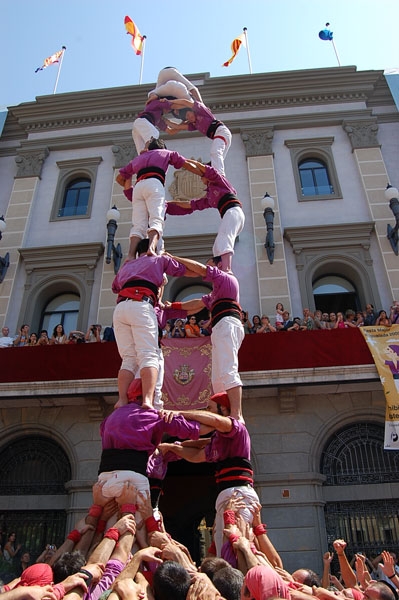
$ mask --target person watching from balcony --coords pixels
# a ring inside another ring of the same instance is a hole
[[[187,338],[194,338],[203,337],[205,336],[201,333],[199,325],[197,323],[196,317],[195,315],[191,315],[190,317],[189,315],[185,326],[185,333]]]
[[[85,341],[89,343],[102,342],[101,338],[100,333],[101,335],[102,326],[99,324],[92,324],[88,329],[85,335]]]
[[[261,320],[261,328],[257,329],[256,333],[264,333],[275,332],[277,331],[275,327],[271,324],[269,319],[266,315],[262,315]]]
[[[322,312],[321,323],[321,329],[328,329],[329,321],[329,313],[327,312]]]
[[[50,345],[61,345],[66,343],[67,341],[67,337],[66,335],[62,324],[58,324],[54,327],[52,336],[50,340]]]
[[[307,330],[313,330],[316,328],[315,325],[314,316],[311,312],[309,308],[304,308],[303,311],[303,318],[301,321],[301,325],[306,327]]]
[[[27,345],[29,340],[29,329],[30,329],[29,325],[25,324],[23,324],[20,329],[17,336],[14,338],[13,345],[19,347],[21,347]]]
[[[348,309],[345,313],[345,320],[344,320],[346,328],[353,328],[357,327],[357,324],[355,318],[356,318],[356,314],[352,309]]]
[[[14,338],[9,336],[9,328],[5,325],[2,329],[2,334],[0,338],[0,348],[10,347],[14,345],[13,344]]]
[[[182,338],[186,337],[186,334],[183,320],[181,319],[176,319],[173,327],[171,337],[174,338]]]
[[[37,333],[33,332],[29,335],[29,340],[26,346],[36,346],[38,341]]]
[[[248,312],[244,310],[242,310],[241,313],[241,321],[243,325],[244,329],[244,333],[247,335],[251,333],[251,328],[252,326],[250,321],[248,317]]]
[[[48,334],[47,330],[41,330],[40,334],[38,339],[37,346],[44,346],[49,345],[49,341]]]
[[[284,308],[283,304],[279,302],[279,303],[276,304],[275,325],[276,329],[278,330],[283,328],[283,318]]]
[[[392,323],[390,317],[389,319],[385,310],[380,310],[378,314],[378,316],[375,322],[375,326],[380,326],[391,327]]]
[[[344,316],[342,312],[337,312],[336,317],[336,321],[334,325],[334,329],[341,329],[348,328],[348,326],[346,325]]]
[[[356,313],[355,322],[357,327],[361,327],[364,326],[364,316],[363,311],[357,311]]]
[[[368,303],[364,312],[364,325],[366,326],[370,326],[374,325],[377,317],[377,314],[375,310],[374,311],[374,306],[370,303]]]
[[[259,328],[260,330],[261,324],[261,319],[259,315],[254,315],[252,319],[252,326],[250,332],[252,334],[258,333],[257,332]]]

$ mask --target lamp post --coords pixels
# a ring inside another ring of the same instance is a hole
[[[2,283],[4,279],[8,269],[10,263],[9,262],[9,253],[7,252],[4,257],[0,256],[0,283]],[[2,234],[6,229],[6,224],[3,214],[0,218],[0,239],[2,239]]]
[[[109,209],[106,216],[107,224],[107,242],[106,263],[110,264],[112,259],[114,263],[114,273],[117,274],[120,267],[123,256],[120,243],[119,242],[115,248],[115,244],[114,246],[115,234],[118,226],[117,224],[120,218],[120,213],[115,205],[110,209]]]
[[[387,237],[390,242],[392,249],[396,256],[398,256],[398,240],[399,218],[399,194],[398,189],[394,187],[389,184],[388,183],[385,192],[385,197],[389,202],[389,206],[395,218],[395,225],[393,228],[389,223],[387,226]]]
[[[274,217],[274,210],[275,203],[273,198],[266,192],[265,196],[262,198],[261,203],[263,210],[264,208],[263,217],[264,217],[267,231],[266,238],[264,246],[266,250],[268,258],[270,264],[273,264],[274,256],[274,251],[275,247],[273,231]]]

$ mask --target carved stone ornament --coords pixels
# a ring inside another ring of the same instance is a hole
[[[132,160],[137,156],[137,152],[133,143],[123,143],[125,144],[120,144],[112,146],[112,151],[115,157],[115,161],[114,168],[121,168],[125,166]]]
[[[245,148],[247,157],[262,156],[274,154],[273,153],[272,145],[274,133],[273,128],[262,129],[258,128],[254,129],[241,130],[241,135]]]
[[[180,200],[187,201],[196,198],[202,197],[204,194],[204,185],[202,182],[200,177],[184,169],[175,171],[173,181],[169,187],[168,190],[173,200]],[[201,158],[197,158],[197,162],[202,162]]]
[[[355,121],[349,122],[347,121],[343,123],[343,127],[349,137],[353,149],[364,148],[379,147],[380,145],[377,137],[378,125],[375,121],[369,120],[365,120],[363,121]]]
[[[45,160],[49,154],[49,150],[45,148],[39,151],[33,152],[26,152],[20,153],[16,156],[15,161],[17,165],[17,171],[16,178],[33,177],[39,177],[40,179],[43,164]]]

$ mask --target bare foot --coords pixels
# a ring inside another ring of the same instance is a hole
[[[150,248],[148,249],[146,254],[149,256],[157,256],[157,254],[155,250]]]
[[[142,408],[145,409],[153,409],[153,406],[151,402],[149,401],[143,401],[142,404]]]

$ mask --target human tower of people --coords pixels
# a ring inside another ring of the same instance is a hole
[[[241,405],[242,384],[238,371],[238,352],[244,336],[239,299],[239,284],[231,269],[235,238],[244,226],[244,215],[235,190],[224,176],[224,159],[231,143],[230,131],[202,102],[198,89],[174,68],[168,67],[160,72],[156,89],[149,94],[148,102],[133,124],[133,138],[139,155],[120,171],[117,178],[133,208],[128,258],[111,284],[117,298],[113,321],[116,339],[122,362],[118,377],[119,398],[112,413],[101,423],[102,450],[97,483],[93,487],[93,504],[84,518],[79,521],[60,547],[39,563],[24,570],[21,577],[2,588],[4,600],[57,600],[68,595],[68,600],[108,598],[112,600],[133,600],[146,598],[160,600],[222,600],[281,598],[305,600],[314,595],[323,600],[336,600],[336,594],[356,600],[397,600],[390,589],[373,587],[365,576],[359,586],[346,566],[343,539],[334,542],[343,575],[347,574],[350,591],[334,592],[314,587],[313,573],[307,569],[298,569],[296,578],[283,570],[283,564],[261,521],[261,505],[255,491],[250,456],[250,438],[244,422]],[[159,333],[167,320],[198,312],[205,307],[211,314],[212,376],[213,393],[206,410],[168,411],[163,409],[161,397],[163,360],[159,345]],[[166,532],[158,506],[159,494],[169,461],[214,462],[217,494],[213,539],[208,556],[198,568],[188,551]],[[213,257],[205,264],[156,250],[161,247],[165,212],[172,214],[185,214],[211,207],[219,209],[221,223],[213,248]],[[211,165],[205,165],[167,150],[159,135],[159,130],[173,133],[184,129],[200,131],[211,139]],[[165,202],[165,175],[169,165],[187,169],[200,177],[207,188],[204,197],[186,202]],[[161,297],[168,276],[201,277],[212,284],[212,292],[199,298],[183,302],[163,302]],[[399,585],[399,573],[391,555],[386,552],[383,558],[384,573],[394,585]],[[164,443],[164,434],[184,441]],[[331,556],[328,552],[324,563],[328,571]]]

